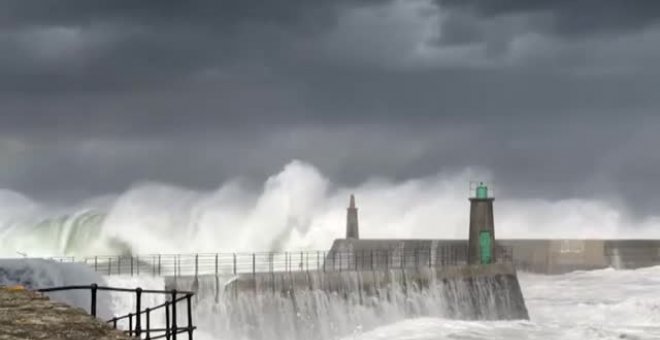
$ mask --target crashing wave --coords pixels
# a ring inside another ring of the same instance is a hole
[[[107,214],[101,212],[88,210],[75,213],[42,219],[35,222],[31,221],[24,221],[20,223],[14,223],[13,227],[5,231],[3,237],[6,243],[14,246],[15,254],[4,254],[9,257],[17,254],[30,257],[39,256],[45,256],[54,254],[64,256],[78,256],[84,254],[97,254],[99,250],[109,251],[113,254],[122,255],[131,253],[130,247],[124,242],[114,237],[101,237]]]

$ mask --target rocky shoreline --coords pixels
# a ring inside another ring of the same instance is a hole
[[[0,340],[79,340],[87,340],[91,339],[100,340],[125,340],[134,339],[116,330],[99,320],[94,318],[81,309],[69,306],[65,304],[53,301],[42,294],[27,290],[21,287],[2,287],[0,291]]]

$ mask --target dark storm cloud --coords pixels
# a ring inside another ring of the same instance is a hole
[[[39,196],[61,199],[85,197],[124,189],[136,180],[154,180],[208,189],[235,175],[263,179],[294,158],[310,161],[340,184],[356,184],[374,175],[403,179],[473,166],[489,169],[512,196],[555,199],[613,193],[645,215],[660,200],[647,193],[660,190],[660,160],[652,155],[660,137],[649,131],[660,124],[655,117],[660,107],[660,97],[655,93],[660,83],[660,30],[655,26],[659,5],[650,1],[344,1],[298,0],[276,1],[114,1],[0,0],[0,159],[5,166],[0,171],[0,185]]]
[[[310,1],[290,0],[278,2],[225,0],[221,1],[204,0],[191,2],[171,1],[132,1],[128,0],[108,1],[47,1],[4,1],[0,3],[0,26],[6,38],[0,40],[6,52],[0,66],[5,78],[1,85],[3,89],[57,91],[68,90],[117,90],[144,86],[155,87],[176,80],[182,82],[204,71],[257,56],[260,62],[268,64],[269,59],[279,60],[296,55],[286,53],[299,37],[312,37],[330,27],[341,9],[365,6],[371,1]],[[60,45],[62,55],[38,55],[44,50],[58,48],[47,44]]]
[[[549,24],[549,28],[556,33],[566,36],[576,35],[616,33],[640,29],[657,23],[660,19],[660,2],[652,0],[629,1],[625,0],[557,0],[553,1],[539,0],[503,0],[493,1],[471,0],[436,0],[440,5],[455,9],[463,9],[474,13],[483,18],[513,15],[546,14],[550,16],[549,21],[542,21],[541,24]]]
[[[91,24],[101,22],[138,22],[145,25],[164,25],[228,27],[243,21],[249,21],[290,25],[301,20],[312,11],[324,16],[330,14],[327,10],[348,3],[348,1],[337,1],[330,5],[326,1],[310,0],[288,0],[277,3],[265,1],[245,0],[241,1],[235,0],[200,0],[184,2],[173,0],[146,0],[142,1],[120,0],[74,0],[63,2],[55,0],[23,1],[10,1],[4,0],[1,4],[3,22],[5,26],[78,24]],[[368,1],[356,1],[351,5],[359,5]]]
[[[59,90],[71,87],[75,90],[118,89],[142,85],[146,82],[151,86],[176,79],[182,81],[190,74],[237,57],[242,45],[249,48],[249,44],[263,45],[267,43],[267,31],[293,29],[312,14],[299,4],[286,2],[277,6],[268,6],[268,3],[256,4],[250,1],[202,1],[194,5],[177,1],[87,1],[62,2],[58,1],[12,2],[5,1],[0,11],[9,40],[9,51],[15,51],[13,57],[6,55],[3,70],[10,77],[3,83],[6,90],[11,86],[21,90]],[[56,56],[30,56],[39,53],[40,45],[64,44],[62,60]],[[241,25],[252,22],[251,29],[262,31],[263,35],[248,37],[242,36]],[[317,15],[304,27],[312,31],[314,25],[323,23],[323,15]],[[72,44],[67,52],[66,43]],[[30,50],[32,44],[36,50]],[[245,42],[245,38],[253,40]]]

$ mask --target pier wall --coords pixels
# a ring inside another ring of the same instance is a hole
[[[197,289],[195,308],[201,327],[232,338],[241,336],[253,339],[271,339],[274,333],[290,339],[311,339],[326,340],[344,338],[358,330],[367,330],[409,318],[424,317],[435,317],[465,320],[497,320],[528,319],[528,314],[513,266],[509,264],[494,264],[486,266],[450,266],[436,269],[428,267],[366,270],[269,272],[241,273],[234,275],[203,275],[196,277],[169,277],[166,281],[166,289]],[[205,313],[215,313],[218,317],[203,323]]]
[[[498,239],[496,243],[499,247],[495,254],[495,261],[504,260],[512,261],[518,270],[548,274],[559,274],[577,270],[589,270],[602,269],[610,267],[617,269],[633,269],[660,265],[660,240],[610,240],[588,239]],[[465,256],[461,252],[467,245],[467,240],[426,240],[404,239],[365,239],[359,240],[339,239],[334,242],[329,254],[351,251],[359,256],[373,252],[377,254],[383,250],[395,254],[409,254],[405,257],[410,261],[410,256],[431,257],[432,263],[436,263],[436,259],[460,260]],[[400,257],[392,260],[397,261]]]
[[[357,294],[363,301],[373,297],[386,299],[393,294],[421,294],[429,290],[441,295],[446,313],[442,316],[463,319],[507,320],[512,319],[528,319],[528,314],[513,266],[505,264],[497,264],[486,266],[460,266],[440,268],[410,268],[387,270],[338,271],[328,272],[258,273],[254,275],[246,274],[239,275],[225,286],[225,293],[234,296],[241,294],[267,293],[294,296],[304,291],[322,291],[328,293],[342,295]]]
[[[527,240],[521,239],[517,240],[498,240],[499,245],[511,248],[513,261],[519,270],[549,274],[559,274],[577,270],[587,270],[602,269],[610,267],[617,269],[633,269],[660,265],[660,240],[609,240],[587,239],[567,239]]]
[[[527,312],[510,254],[500,247],[495,253],[493,263],[485,265],[468,265],[468,247],[465,241],[419,240],[373,240],[352,238],[335,240],[332,248],[319,257],[319,253],[298,253],[293,252],[287,256],[283,266],[271,257],[252,257],[251,271],[218,272],[214,275],[166,276],[166,289],[191,290],[197,292],[199,298],[211,296],[216,300],[231,300],[247,294],[258,295],[268,294],[288,297],[292,297],[309,292],[347,296],[357,294],[360,300],[369,297],[384,298],[401,293],[432,291],[442,296],[437,303],[446,304],[443,316],[467,319],[527,319]]]

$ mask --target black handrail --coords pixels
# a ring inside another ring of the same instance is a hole
[[[389,268],[440,267],[445,266],[464,265],[468,263],[468,249],[466,241],[452,244],[412,248],[398,248],[333,249],[329,251],[275,252],[239,253],[160,254],[154,254],[107,256],[96,256],[77,259],[72,257],[51,259],[84,263],[91,266],[95,271],[109,275],[121,274],[134,275],[138,273],[154,276],[189,276],[233,274],[251,274],[260,272],[329,271],[345,271],[376,268]],[[494,263],[512,263],[512,248],[498,245],[494,249]]]
[[[192,316],[192,300],[193,292],[172,290],[155,290],[143,289],[139,287],[134,289],[102,286],[95,284],[90,285],[76,285],[44,288],[36,290],[43,293],[71,290],[78,290],[89,289],[91,293],[91,303],[90,314],[96,318],[97,312],[97,293],[99,290],[106,291],[128,292],[136,294],[136,308],[135,313],[132,312],[122,316],[117,316],[105,322],[112,324],[113,328],[117,329],[117,322],[128,318],[129,329],[123,331],[129,335],[139,338],[144,334],[146,339],[158,339],[163,338],[176,340],[179,333],[188,333],[188,339],[193,340],[193,331],[197,328],[193,325]],[[170,300],[158,305],[142,310],[141,305],[142,294],[165,294],[169,295]],[[150,318],[152,311],[165,308],[165,328],[151,328]],[[187,304],[187,321],[188,325],[185,327],[177,327],[177,305],[181,300],[186,300]],[[146,317],[146,328],[142,329],[142,316],[144,313]],[[156,336],[152,336],[153,333],[163,333]],[[132,321],[135,317],[135,323]]]

